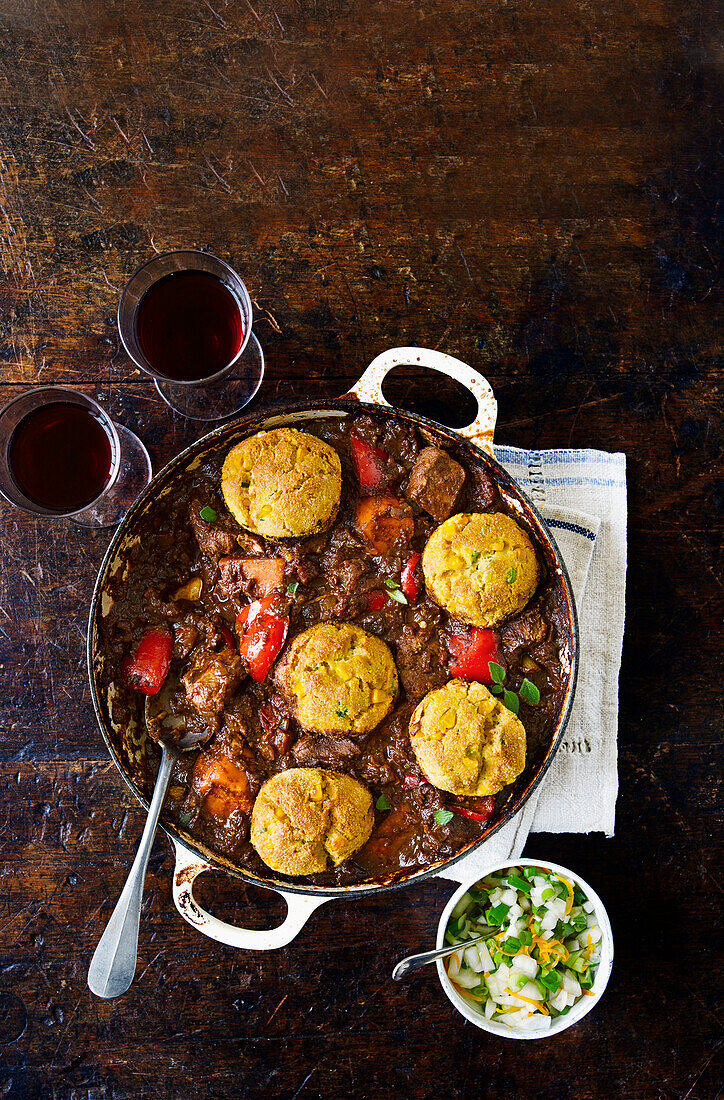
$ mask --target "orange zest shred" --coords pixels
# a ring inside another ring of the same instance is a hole
[[[465,988],[459,985],[454,979],[450,979],[452,983],[461,994],[479,1002],[483,1001],[482,997],[474,994]]]
[[[519,993],[514,992],[507,987],[506,986],[504,992],[511,996],[526,1002],[532,1005],[544,1014],[549,1015],[548,1010],[542,1002],[526,997]]]
[[[573,886],[568,880],[559,875],[554,876],[559,879],[566,887],[568,896],[567,899],[565,913],[566,917],[570,912],[573,905],[574,897]]]
[[[592,990],[584,989],[581,990],[582,994],[588,996],[594,996],[594,994]]]

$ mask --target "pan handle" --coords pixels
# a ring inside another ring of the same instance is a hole
[[[193,896],[193,883],[200,873],[213,869],[210,864],[190,851],[177,841],[173,840],[176,856],[173,884],[173,899],[178,912],[187,922],[207,936],[230,947],[256,951],[272,950],[282,948],[294,940],[316,908],[332,898],[307,895],[275,890],[287,903],[287,914],[281,925],[271,930],[255,930],[238,927],[220,920],[201,907]]]
[[[416,347],[400,347],[383,352],[374,359],[348,393],[356,395],[360,400],[380,405],[389,405],[382,394],[382,382],[391,369],[399,365],[419,365],[439,372],[458,381],[470,391],[476,399],[478,407],[475,419],[468,425],[457,430],[459,434],[492,454],[492,444],[497,415],[497,403],[490,385],[486,378],[469,366],[456,358],[434,350]]]

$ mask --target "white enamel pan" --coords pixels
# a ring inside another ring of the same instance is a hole
[[[495,459],[492,446],[498,406],[488,381],[466,364],[441,352],[413,347],[393,349],[377,356],[350,391],[337,400],[288,404],[272,412],[247,417],[219,427],[183,451],[152,479],[116,532],[99,571],[91,607],[88,636],[88,661],[93,704],[106,745],[124,780],[144,807],[149,808],[143,761],[147,746],[142,722],[122,724],[113,716],[116,686],[103,678],[105,660],[99,626],[109,607],[108,581],[125,568],[128,551],[138,543],[137,522],[198,462],[217,452],[223,456],[231,446],[257,431],[323,418],[367,414],[414,424],[429,441],[483,463],[505,501],[532,534],[539,547],[556,588],[567,629],[560,656],[568,679],[555,727],[529,757],[524,773],[507,791],[482,835],[453,857],[424,868],[354,885],[318,886],[272,873],[256,874],[235,865],[207,848],[176,824],[161,822],[176,852],[172,897],[180,915],[200,932],[231,947],[260,951],[280,948],[292,942],[317,907],[325,903],[396,889],[450,867],[502,827],[523,805],[545,773],[562,739],[574,696],[578,658],[578,631],[574,598],[563,560],[542,516]],[[427,418],[388,406],[381,386],[390,369],[404,365],[426,368],[457,380],[473,394],[477,403],[476,418],[467,426],[455,431]],[[256,930],[226,923],[205,910],[193,896],[196,877],[209,870],[222,870],[253,885],[276,891],[287,902],[287,914],[279,926],[270,930]]]

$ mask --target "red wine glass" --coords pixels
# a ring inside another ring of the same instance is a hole
[[[157,255],[135,272],[122,294],[118,310],[118,327],[123,346],[136,365],[154,377],[156,388],[168,405],[188,418],[204,421],[223,419],[241,410],[257,393],[264,374],[264,355],[252,328],[252,305],[247,289],[238,274],[220,258],[197,250],[181,250]]]
[[[18,395],[0,411],[0,496],[15,506],[35,515],[52,518],[68,518],[83,526],[99,528],[117,525],[152,477],[151,464],[145,446],[131,431],[113,421],[97,402],[83,393],[61,387],[37,387]]]

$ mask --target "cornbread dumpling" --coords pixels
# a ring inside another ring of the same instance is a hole
[[[478,627],[492,627],[522,610],[535,591],[539,578],[539,567],[534,548],[526,532],[510,517],[503,513],[460,513],[449,518],[432,533],[423,552],[422,567],[428,593],[455,618]]]
[[[428,693],[412,714],[409,729],[411,743],[421,770],[433,785],[452,794],[467,796],[493,795],[517,778],[524,769],[526,756],[526,734],[522,722],[479,682],[454,679],[441,688]]]
[[[288,875],[309,875],[326,870],[330,863],[335,867],[348,858],[368,840],[374,820],[371,794],[363,785],[349,775],[318,768],[297,768],[278,773],[265,782],[256,798],[251,817],[251,842],[260,857],[272,870]]]
[[[236,445],[227,455],[222,468],[221,488],[229,510],[244,528],[270,538],[299,537],[324,531],[331,525],[337,513],[341,491],[341,464],[339,456],[333,448],[317,437],[291,428],[281,428],[255,434]]]
[[[307,730],[323,734],[341,733],[360,734],[374,729],[392,707],[398,691],[398,678],[392,654],[383,641],[352,624],[324,622],[316,625],[297,635],[291,642],[277,668],[275,679],[300,724]]]

